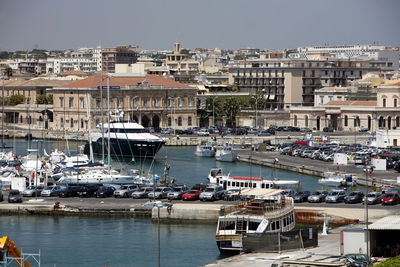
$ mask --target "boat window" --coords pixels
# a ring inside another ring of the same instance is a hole
[[[242,181],[240,184],[240,187],[243,187],[244,185],[244,183]]]
[[[229,181],[227,182],[228,186],[231,186],[231,182]]]
[[[251,221],[250,220],[248,230],[253,230],[253,231],[257,230],[258,227],[260,223],[259,222],[255,222]]]
[[[248,187],[248,183],[246,181],[245,186],[246,187]]]
[[[283,220],[283,226],[286,227],[287,225],[287,218],[286,216]]]
[[[233,221],[220,221],[219,224],[219,230],[235,230],[235,222]]]
[[[255,183],[253,183],[253,188],[256,188],[257,186],[257,184]]]
[[[276,228],[276,222],[274,222],[276,221],[272,222],[271,226],[271,230],[275,230]]]
[[[265,188],[265,184],[263,182],[261,185],[261,188]]]
[[[276,221],[276,228],[279,229],[280,229],[280,221]]]

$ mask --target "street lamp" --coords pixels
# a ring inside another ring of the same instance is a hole
[[[149,203],[146,203],[142,206],[148,207],[152,207],[152,208],[156,207],[157,209],[157,220],[158,234],[157,232],[158,238],[158,249],[157,266],[160,267],[161,265],[161,261],[160,256],[161,252],[160,243],[160,208],[167,207],[167,208],[171,208],[173,205],[172,203],[160,202],[147,202]]]
[[[376,166],[367,165],[368,162],[366,160],[364,165],[357,166],[357,168],[363,168],[365,172],[365,187],[366,185],[365,192],[365,197],[364,201],[365,209],[365,219],[366,231],[365,235],[366,245],[366,252],[368,260],[369,258],[369,240],[368,215],[368,175],[372,172],[375,167]]]

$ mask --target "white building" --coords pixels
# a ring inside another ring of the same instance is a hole
[[[392,70],[396,71],[399,70],[399,64],[400,58],[399,51],[393,49],[389,47],[378,45],[345,45],[341,46],[320,46],[300,47],[297,49],[297,53],[293,53],[288,56],[294,58],[307,58],[315,54],[330,54],[337,58],[342,59],[361,59],[372,60],[371,66],[380,68],[383,70]]]

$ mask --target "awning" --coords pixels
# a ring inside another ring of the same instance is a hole
[[[275,99],[275,95],[269,95],[269,100],[274,100]]]
[[[369,229],[372,230],[400,230],[400,216],[398,215],[394,215],[392,216],[388,216],[378,220],[369,226]]]

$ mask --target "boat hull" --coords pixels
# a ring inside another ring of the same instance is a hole
[[[196,156],[207,157],[214,157],[215,153],[215,151],[211,150],[196,150],[195,154]]]
[[[215,158],[217,161],[230,162],[235,162],[237,159],[237,153],[233,152],[227,152],[229,153],[224,152],[218,153],[218,150],[215,156]]]
[[[123,157],[128,158],[132,158],[132,156],[136,158],[153,158],[165,143],[165,140],[155,141],[150,141],[142,140],[144,141],[136,140],[130,140],[116,139],[110,138],[110,152],[111,156]],[[102,142],[101,138],[96,141],[92,143],[92,148],[95,155],[102,155]],[[106,156],[108,153],[107,149],[108,147],[108,141],[106,138],[104,141],[104,152]],[[90,155],[90,147],[88,142],[84,148],[84,153]]]

